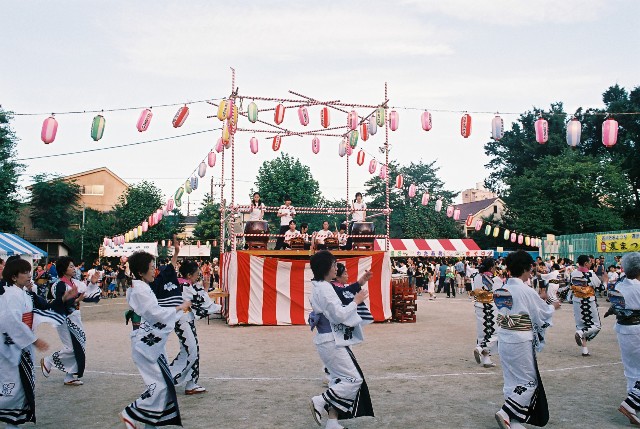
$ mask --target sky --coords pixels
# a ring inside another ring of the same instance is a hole
[[[141,134],[135,127],[142,107],[217,99],[230,95],[232,66],[235,70],[240,95],[289,98],[289,89],[317,99],[376,105],[384,100],[384,83],[388,84],[389,105],[398,107],[400,129],[390,133],[390,158],[403,164],[435,161],[447,189],[459,192],[488,177],[483,144],[489,140],[492,112],[500,112],[508,129],[520,112],[562,101],[569,113],[580,107],[602,107],[601,94],[615,82],[629,89],[640,85],[640,57],[638,53],[640,1],[547,0],[349,1],[153,1],[66,2],[4,0],[2,4],[0,50],[0,106],[17,114],[11,124],[19,139],[18,156],[26,166],[21,182],[26,187],[37,173],[70,174],[105,166],[130,183],[151,180],[169,197],[190,176],[218,140],[221,131],[201,132],[221,127],[214,107],[206,103],[190,103],[190,114],[183,127],[174,129],[170,123],[179,106],[155,107],[149,129]],[[311,137],[286,137],[280,149],[307,164],[326,198],[344,198],[346,181],[345,160],[338,157],[339,138],[322,137],[320,154],[311,152]],[[263,133],[239,132],[236,136],[235,203],[247,203],[260,164],[278,156]],[[363,189],[371,153],[382,160],[378,147],[385,141],[382,132],[359,144],[368,153],[363,167],[351,160],[350,193]],[[89,137],[93,113],[63,114],[59,112],[128,108],[138,109],[103,113],[106,119],[105,136],[96,143]],[[211,180],[220,181],[221,171],[219,161],[190,196],[191,215],[199,206]],[[59,124],[56,140],[47,146],[39,139],[43,120],[54,111]],[[471,137],[464,139],[459,132],[461,111],[475,112]],[[426,133],[420,126],[420,114],[425,108],[433,112],[433,129]],[[293,109],[289,109],[283,125],[299,131],[303,130]],[[78,152],[157,139],[166,140],[87,153]],[[320,108],[309,107],[310,125],[319,128]],[[251,154],[248,141],[254,135],[260,138],[258,154]],[[346,117],[332,111],[332,124],[345,124]],[[274,107],[274,102],[256,101],[260,108]],[[231,184],[228,179],[224,195],[230,200]],[[272,121],[271,112],[263,112],[259,118]],[[231,178],[228,163],[224,178]],[[32,159],[57,154],[71,155]],[[250,126],[245,118],[239,126]]]

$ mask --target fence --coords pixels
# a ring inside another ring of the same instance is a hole
[[[640,232],[640,228],[631,230],[625,230],[576,234],[556,236],[554,241],[543,240],[541,251],[541,256],[545,259],[550,256],[563,257],[567,257],[574,261],[580,254],[593,255],[597,257],[601,255],[605,257],[605,265],[615,264],[614,257],[619,255],[623,255],[624,251],[603,252],[597,241],[597,235],[606,234],[611,234],[634,233]]]

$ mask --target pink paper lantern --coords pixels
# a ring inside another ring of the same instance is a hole
[[[221,153],[224,149],[224,143],[222,138],[219,138],[217,141],[216,146],[215,148],[216,152]]]
[[[374,174],[377,168],[377,162],[375,159],[371,159],[370,163],[369,164],[369,172],[370,174]]]
[[[167,202],[166,207],[167,211],[170,212],[174,210],[174,202],[173,198],[169,198]]]
[[[161,208],[156,210],[156,213],[158,221],[159,223],[162,219],[163,217],[163,210]]]
[[[382,165],[380,169],[379,176],[383,180],[387,178],[387,169],[386,165]]]
[[[280,149],[282,138],[281,140],[281,136],[274,136],[272,146],[273,151],[277,151]]]
[[[284,118],[285,111],[285,107],[281,104],[278,104],[275,109],[274,116],[274,122],[278,125],[282,123]]]
[[[428,203],[430,199],[430,196],[428,192],[425,192],[422,197],[422,202],[421,200],[422,205],[426,206]]]
[[[328,128],[330,125],[330,109],[326,106],[322,108],[321,113],[321,124],[324,128]]]
[[[148,220],[149,226],[152,227],[157,223],[154,220],[154,219],[153,215],[149,215]]]
[[[415,184],[411,184],[409,188],[408,194],[410,198],[411,198],[415,197],[417,188]]]
[[[476,221],[475,225],[475,229],[476,231],[480,231],[482,227],[483,223],[484,222],[480,219]]]
[[[149,109],[144,109],[141,113],[138,120],[136,127],[139,132],[143,132],[147,130],[150,124],[153,114],[151,110]]]
[[[510,241],[515,243],[517,239],[517,234],[515,232],[511,232],[510,237]]]
[[[432,116],[430,112],[428,111],[424,111],[421,116],[421,121],[422,127],[424,131],[430,131],[432,128]]]
[[[456,220],[456,221],[460,219],[460,209],[455,208],[457,209],[454,210],[453,219]]]
[[[352,149],[351,145],[347,145],[346,148],[346,154],[347,156],[351,156],[353,152],[353,147]]]
[[[461,120],[461,134],[464,138],[468,138],[470,136],[471,132],[472,123],[472,119],[470,115],[465,113],[462,117]]]
[[[106,246],[104,247],[108,246],[109,240],[107,237],[104,237],[103,242],[103,246]]]
[[[182,126],[186,120],[189,114],[189,109],[186,105],[180,108],[179,108],[177,112],[172,121],[172,124],[174,128],[178,128]]]
[[[258,150],[258,139],[255,137],[251,137],[250,142],[250,149],[253,154],[257,154]]]
[[[521,234],[519,234],[517,240],[518,244],[523,244],[524,240],[524,236]]]
[[[435,204],[435,206],[434,208],[436,212],[440,212],[442,208],[443,204],[443,202],[441,198],[438,198]]]
[[[303,106],[302,106],[298,108],[298,115],[301,125],[306,126],[308,125],[309,121],[309,117],[307,107]]]
[[[320,150],[320,140],[316,135],[312,140],[312,151],[314,154],[318,154]]]
[[[368,123],[368,131],[370,135],[375,135],[377,132],[377,124],[375,115],[371,115],[369,118]]]
[[[365,160],[365,152],[362,150],[360,150],[357,155],[357,164],[360,166],[362,166]]]
[[[393,110],[392,109],[389,113],[389,126],[391,130],[391,131],[395,131],[398,129],[399,123],[399,115],[397,111]]]
[[[154,224],[155,225],[159,222],[158,213],[156,212],[152,214],[152,216]]]
[[[235,107],[235,103],[233,98],[230,98],[227,102],[225,114],[226,114],[226,119],[230,120],[233,116],[234,106],[237,110],[237,107]]]
[[[347,122],[348,127],[352,130],[353,130],[357,129],[358,119],[357,111],[353,110],[348,113]]]
[[[447,217],[453,217],[454,213],[454,207],[451,205],[450,204],[447,208],[446,213]]]
[[[367,141],[369,138],[369,124],[366,122],[362,122],[360,129],[361,127],[360,137],[361,137],[363,141]]]
[[[400,173],[396,178],[395,185],[396,188],[400,189],[403,187],[404,181],[403,177]]]
[[[216,163],[216,154],[214,151],[210,151],[208,155],[208,163],[209,167],[214,167]]]
[[[143,232],[147,232],[148,230],[148,226],[149,228],[148,220],[147,222],[146,220],[142,222],[142,230]]]
[[[618,122],[612,118],[608,118],[603,122],[602,127],[602,141],[604,146],[609,147],[613,147],[617,142],[618,128]]]
[[[43,121],[41,132],[41,138],[44,143],[48,144],[52,143],[55,139],[57,133],[58,123],[56,119],[52,115]]]
[[[549,136],[548,131],[548,121],[541,117],[535,122],[535,127],[536,141],[540,144],[545,144],[548,140]]]

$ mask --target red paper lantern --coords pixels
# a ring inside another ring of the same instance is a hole
[[[399,175],[397,175],[395,184],[396,188],[400,188],[399,189],[403,187],[404,181],[403,177],[400,173]]]
[[[387,169],[386,165],[382,165],[380,169],[379,176],[383,180],[387,178]]]
[[[324,128],[328,128],[330,125],[330,112],[329,108],[325,106],[325,107],[322,108],[321,113],[321,124]]]
[[[408,194],[410,198],[411,198],[415,197],[417,188],[415,184],[411,184],[409,188]]]
[[[465,113],[462,117],[461,120],[461,134],[464,138],[468,138],[471,134],[472,120],[470,115]]]
[[[309,119],[307,107],[303,106],[302,106],[298,108],[298,115],[301,125],[306,126],[308,125],[309,121]]]
[[[365,160],[365,152],[362,150],[360,150],[357,155],[357,164],[360,166],[362,166]]]
[[[549,135],[548,132],[548,122],[544,118],[540,117],[535,123],[535,127],[536,141],[540,144],[545,144],[548,140]]]
[[[57,132],[58,124],[56,119],[52,115],[51,117],[46,118],[43,122],[41,133],[41,138],[44,143],[48,144],[52,143],[55,139]]]
[[[283,122],[285,112],[285,108],[282,104],[278,104],[275,109],[274,118],[274,122],[279,125]]]
[[[602,127],[602,141],[604,146],[608,147],[612,147],[617,143],[618,127],[618,122],[612,118],[608,118],[603,122]]]
[[[426,111],[424,111],[421,116],[421,121],[422,127],[424,131],[428,131],[432,129],[432,117],[430,112]]]
[[[174,128],[178,128],[182,126],[186,120],[189,114],[189,109],[186,105],[180,108],[179,108],[173,119],[172,124]]]
[[[363,122],[361,125],[361,129],[360,136],[361,137],[363,141],[367,141],[369,137],[369,125],[367,122]]]
[[[277,151],[280,149],[281,143],[281,136],[278,135],[273,138],[273,140],[272,147],[273,151]]]
[[[144,109],[141,113],[138,120],[137,125],[137,129],[139,132],[143,132],[147,130],[150,124],[153,114],[151,110],[149,109]]]
[[[353,110],[348,113],[347,123],[348,127],[352,130],[354,130],[357,128],[358,120],[358,116],[356,111],[354,110]]]
[[[316,135],[312,140],[312,150],[314,154],[318,154],[320,150],[320,141],[318,137]]]
[[[473,224],[473,215],[471,214],[469,214],[465,222],[466,227],[471,227]]]

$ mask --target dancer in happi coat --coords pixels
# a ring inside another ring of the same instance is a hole
[[[571,272],[569,282],[572,294],[573,307],[576,326],[575,340],[578,346],[582,346],[582,356],[591,356],[587,347],[587,342],[593,340],[601,330],[601,323],[595,296],[595,291],[600,287],[601,281],[590,268],[591,264],[589,256],[585,255],[580,255],[577,260],[578,264],[578,268]]]
[[[136,422],[144,423],[148,427],[172,425],[181,425],[181,419],[173,380],[166,357],[165,345],[168,337],[183,313],[189,310],[191,303],[187,300],[174,307],[161,307],[149,284],[154,280],[153,255],[146,252],[137,252],[129,257],[129,268],[134,278],[131,287],[126,290],[127,301],[135,313],[141,316],[140,327],[131,332],[131,340],[132,358],[143,379],[146,389],[139,398],[125,408],[120,415],[126,429],[136,429]]]
[[[497,324],[495,305],[493,301],[493,291],[501,287],[503,283],[501,279],[495,276],[495,260],[490,257],[486,257],[478,267],[478,272],[472,274],[472,293],[476,317],[477,335],[477,344],[474,350],[474,355],[476,362],[486,368],[495,366],[490,357],[492,350],[494,350],[497,339],[496,330]]]
[[[616,285],[614,289],[609,291],[609,298],[612,304],[611,308],[605,315],[615,314],[617,321],[614,328],[616,332],[621,353],[625,376],[627,380],[627,397],[621,404],[619,409],[629,420],[633,425],[640,426],[640,296],[640,253],[633,252],[625,255],[621,262],[625,275]]]
[[[70,386],[80,386],[84,383],[81,379],[84,373],[86,357],[85,351],[86,337],[81,318],[80,303],[84,298],[87,289],[85,284],[75,279],[75,268],[71,258],[64,256],[57,260],[57,269],[61,279],[51,288],[54,299],[51,304],[51,311],[36,313],[43,317],[58,318],[60,325],[56,328],[62,344],[63,348],[49,356],[43,357],[40,362],[42,372],[45,377],[49,377],[53,367],[65,373],[64,384]],[[72,290],[76,292],[69,299],[67,292]]]
[[[204,393],[208,390],[198,385],[199,373],[199,347],[195,321],[196,317],[200,319],[221,311],[221,306],[213,302],[199,281],[200,275],[200,269],[195,261],[184,261],[181,265],[179,271],[182,277],[178,279],[181,286],[183,300],[192,302],[190,311],[183,313],[176,325],[175,330],[180,341],[180,351],[171,363],[170,368],[175,385],[185,383],[185,395],[191,395]]]
[[[356,293],[348,305],[344,306],[330,282],[336,277],[337,267],[335,257],[328,251],[319,251],[311,257],[311,268],[313,273],[311,303],[313,311],[309,318],[312,329],[317,328],[314,342],[323,363],[330,373],[330,382],[328,388],[322,395],[314,396],[310,402],[311,411],[314,419],[319,426],[326,420],[325,429],[342,429],[337,419],[347,419],[362,416],[374,416],[367,385],[361,370],[350,347],[363,341],[362,326],[365,322],[359,314],[364,312],[359,305],[363,303],[368,294],[365,289]]]
[[[532,276],[534,260],[527,252],[520,250],[508,255],[505,261],[511,276],[501,288],[494,291],[494,300],[497,310],[498,332],[498,344],[504,381],[503,393],[505,402],[495,416],[501,429],[511,429],[524,428],[521,423],[527,423],[538,426],[545,426],[549,418],[548,406],[544,389],[538,369],[536,354],[543,349],[545,331],[551,324],[551,319],[555,308],[559,307],[559,302],[550,305],[545,302],[546,296],[539,296],[537,292],[525,283]]]
[[[45,351],[48,347],[47,343],[33,334],[33,308],[48,309],[48,304],[44,299],[28,289],[31,283],[31,263],[19,258],[8,261],[2,273],[3,281],[0,288],[0,422],[6,423],[6,428],[16,428],[27,422],[36,422],[35,409],[35,394],[34,347],[41,351]]]

